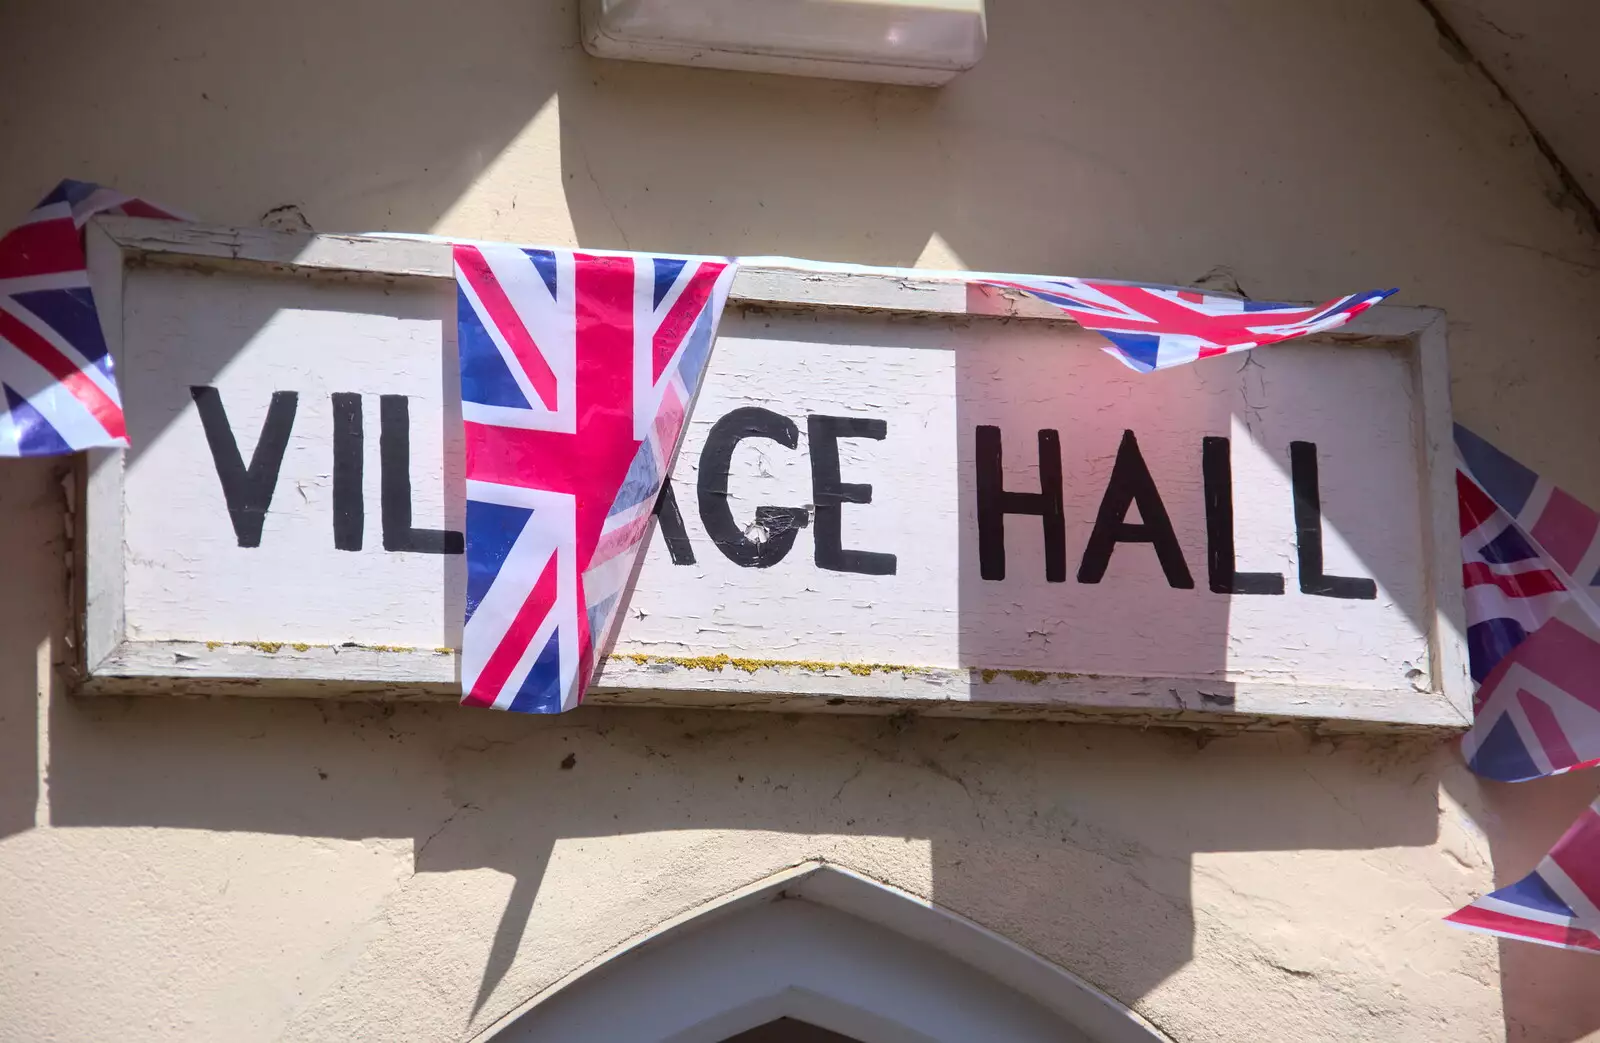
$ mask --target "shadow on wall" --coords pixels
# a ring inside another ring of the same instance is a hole
[[[1102,4],[1088,20],[1070,4],[995,0],[989,59],[944,92],[601,63],[581,53],[570,6],[502,0],[461,12],[428,3],[270,4],[201,12],[177,2],[86,14],[14,5],[0,18],[0,97],[24,97],[20,82],[52,83],[53,103],[0,109],[0,139],[28,142],[0,178],[5,210],[19,213],[61,176],[101,179],[222,223],[251,224],[272,208],[293,204],[320,230],[428,230],[630,249],[786,254],[881,264],[956,263],[979,269],[1068,272],[1191,283],[1222,262],[1241,272],[1255,295],[1298,297],[1357,289],[1431,263],[1409,241],[1451,249],[1449,218],[1419,227],[1413,213],[1440,213],[1433,177],[1392,178],[1412,163],[1413,112],[1387,95],[1412,57],[1353,16],[1324,22],[1263,7],[1249,15]],[[1436,839],[1440,782],[1486,824],[1504,883],[1528,868],[1572,816],[1528,824],[1555,784],[1575,811],[1595,784],[1584,776],[1527,790],[1479,789],[1436,742],[1353,742],[1341,749],[1291,736],[1234,738],[1206,746],[1180,734],[1054,725],[585,710],[557,720],[525,720],[438,707],[160,700],[52,701],[48,721],[37,720],[38,649],[62,650],[63,608],[0,598],[0,835],[31,827],[46,760],[54,826],[153,826],[338,838],[410,838],[418,873],[493,868],[516,879],[472,983],[481,1009],[518,954],[546,941],[533,907],[555,845],[667,832],[907,838],[930,848],[933,900],[979,919],[1134,1003],[1193,955],[1195,854],[1205,852],[1346,850],[1427,845]],[[56,465],[6,462],[0,486],[0,573],[32,592],[64,589]],[[1571,1001],[1585,965],[1563,954],[1505,945],[1502,962],[1508,1026],[1549,1019],[1542,1007]],[[1363,232],[1387,221],[1411,231],[1373,271]],[[1083,40],[1084,24],[1166,56],[1133,69],[1126,51]],[[1171,99],[1196,97],[1237,120],[1194,119]],[[692,872],[698,854],[687,838],[661,872]],[[1562,1041],[1600,1026],[1600,1007],[1578,1013]],[[49,75],[62,53],[75,54],[73,78]],[[1343,880],[1325,880],[1330,902],[1351,901]],[[1373,69],[1342,65],[1355,52],[1373,55]],[[1318,116],[1301,124],[1279,118],[1295,107]],[[1360,157],[1347,143],[1378,140]]]
[[[34,826],[43,771],[40,715],[41,693],[48,688],[48,668],[40,668],[52,658],[52,646],[59,648],[64,615],[59,597],[64,590],[62,516],[66,501],[62,481],[71,478],[71,464],[60,460],[0,460],[0,573],[6,577],[4,589],[40,592],[53,601],[54,611],[42,611],[39,597],[0,596],[0,839]]]
[[[860,838],[895,837],[929,849],[933,900],[976,918],[1132,1003],[1190,959],[1195,929],[1191,890],[1194,852],[1339,850],[1428,845],[1436,836],[1435,772],[1451,768],[1434,743],[1405,743],[1340,752],[1295,736],[1259,736],[1202,744],[1186,734],[1031,723],[960,723],[935,719],[827,718],[590,708],[553,720],[466,713],[454,707],[216,700],[59,700],[52,718],[50,809],[56,827],[134,825],[340,838],[411,837],[416,873],[492,868],[515,879],[483,966],[477,1005],[484,1004],[522,946],[561,945],[548,915],[529,920],[555,846],[670,832],[652,876],[691,873],[722,833]],[[1346,903],[1342,881],[1326,880],[1329,902]]]

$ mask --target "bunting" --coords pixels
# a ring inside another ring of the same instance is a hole
[[[1098,332],[1109,342],[1103,350],[1140,373],[1163,369],[1218,355],[1233,353],[1338,328],[1397,291],[1393,289],[1347,295],[1314,307],[1294,304],[1256,301],[1170,286],[1069,278],[991,276],[978,281],[1000,288],[1019,290],[1060,308],[1085,328]]]
[[[466,471],[468,585],[462,655],[463,704],[527,712],[561,712],[580,702],[640,558],[654,507],[699,388],[736,267],[732,259],[587,252],[459,243],[454,245]],[[1518,782],[1600,764],[1600,514],[1464,428],[1457,428],[1458,486],[1470,670],[1479,686],[1464,751],[1472,770],[1494,780]],[[0,241],[0,456],[46,455],[128,445],[122,407],[87,272],[82,227],[99,212],[177,220],[170,211],[89,183],[65,180]],[[1350,294],[1315,307],[1248,300],[1175,287],[1032,276],[971,276],[972,282],[1029,293],[1106,337],[1108,352],[1135,371],[1148,372],[1335,329],[1396,291]],[[1600,951],[1600,804],[1596,801],[1529,875],[1472,903],[1446,919],[1466,929],[1583,951]]]
[[[1600,613],[1595,608],[1600,585],[1600,514],[1466,429],[1456,427],[1457,471],[1469,666],[1479,686],[1474,699],[1474,724],[1463,740],[1463,752],[1473,772],[1498,781],[1518,782],[1600,765]],[[1509,938],[1583,951],[1600,951],[1600,805],[1587,810],[1531,874],[1474,902],[1445,918],[1456,926]]]
[[[1462,746],[1473,771],[1498,781],[1517,782],[1600,764],[1600,611],[1595,610],[1600,568],[1600,515],[1459,425],[1456,434],[1467,636],[1471,674],[1479,684],[1474,703],[1474,723]]]
[[[35,456],[64,454],[95,447],[124,447],[128,444],[122,405],[90,284],[82,231],[89,218],[102,212],[176,220],[177,214],[89,182],[62,181],[38,206],[0,241],[0,456]]]
[[[1600,801],[1596,801],[1579,818],[1532,873],[1511,885],[1492,892],[1447,917],[1447,922],[1462,928],[1508,938],[1586,952],[1600,952]]]
[[[466,452],[466,546],[468,585],[462,655],[463,704],[526,712],[560,712],[580,701],[644,545],[657,496],[668,473],[702,376],[736,266],[727,259],[613,254],[457,244],[458,334]]]

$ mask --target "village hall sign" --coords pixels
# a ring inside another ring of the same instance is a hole
[[[590,698],[595,701],[1026,715],[1121,714],[1144,720],[1286,721],[1459,727],[1466,715],[1458,578],[1442,326],[1433,312],[1382,307],[1344,333],[1140,376],[1098,351],[1099,339],[1056,314],[949,277],[753,266],[742,269],[621,627]],[[90,228],[91,266],[108,315],[133,449],[91,461],[82,522],[85,691],[238,691],[368,697],[454,694],[465,582],[453,286],[448,249],[434,242],[217,229],[114,218]]]

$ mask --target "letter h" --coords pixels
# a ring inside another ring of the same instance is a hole
[[[1004,520],[1006,515],[1034,515],[1042,518],[1046,580],[1057,583],[1066,581],[1065,522],[1060,439],[1056,429],[1040,429],[1037,435],[1040,488],[1038,493],[1011,491],[1004,488],[1001,430],[994,426],[978,426],[976,430],[976,490],[980,574],[983,580],[1004,580],[1006,570]]]

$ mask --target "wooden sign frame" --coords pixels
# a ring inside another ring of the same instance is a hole
[[[1464,635],[1445,318],[1437,309],[1385,305],[1372,310],[1322,341],[1403,349],[1409,356],[1417,409],[1428,591],[1431,599],[1430,672],[1404,688],[1382,690],[1241,682],[1213,683],[1167,678],[1101,677],[1008,670],[615,655],[604,663],[588,698],[591,703],[1118,720],[1228,728],[1311,724],[1321,728],[1463,729],[1471,722],[1471,694]],[[88,454],[78,511],[79,689],[86,694],[257,694],[369,699],[433,699],[458,697],[456,655],[447,649],[130,640],[125,630],[121,452],[100,451]],[[441,241],[416,238],[287,233],[103,216],[87,228],[90,268],[111,351],[121,352],[123,274],[132,266],[160,265],[205,270],[242,270],[300,278],[400,281],[453,279],[450,249]],[[965,279],[949,274],[867,268],[813,268],[777,261],[742,266],[730,295],[729,308],[884,313],[975,322],[1002,321],[1076,325],[1056,309],[1018,294],[974,294]]]

